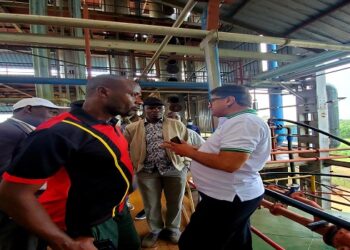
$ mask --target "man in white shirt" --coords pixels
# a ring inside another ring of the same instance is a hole
[[[209,139],[197,150],[184,142],[180,145],[172,142],[165,142],[163,146],[182,156],[192,158],[191,170],[193,179],[202,198],[191,218],[190,222],[180,237],[179,250],[202,249],[214,249],[227,250],[236,249],[245,250],[252,249],[252,243],[249,219],[260,203],[263,197],[264,189],[262,181],[258,172],[262,169],[270,154],[270,130],[266,123],[256,115],[255,110],[251,109],[251,97],[248,90],[244,86],[227,85],[216,88],[210,92],[211,98],[208,106],[212,111],[213,116],[220,117],[220,125]]]

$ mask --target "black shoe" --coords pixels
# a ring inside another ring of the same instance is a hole
[[[155,246],[158,240],[158,238],[159,234],[151,233],[149,233],[149,234],[145,236],[142,240],[141,245],[144,248],[151,248]]]
[[[136,214],[135,219],[136,220],[142,220],[146,219],[146,215],[144,210],[141,210],[140,212]]]
[[[170,243],[177,244],[178,242],[180,237],[180,233],[177,233],[172,231],[168,229],[164,229],[160,232],[159,237],[159,238],[164,240],[167,241],[172,242]]]

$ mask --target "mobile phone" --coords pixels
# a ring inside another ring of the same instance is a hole
[[[114,245],[112,241],[110,239],[107,239],[103,240],[95,240],[94,242],[94,246],[99,250],[117,250],[117,249]]]
[[[181,141],[179,137],[177,136],[174,137],[169,140],[172,142],[173,142],[177,144],[181,144]]]

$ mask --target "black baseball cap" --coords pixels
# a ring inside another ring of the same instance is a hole
[[[159,99],[155,97],[148,97],[143,100],[143,105],[146,106],[165,106],[163,102]]]

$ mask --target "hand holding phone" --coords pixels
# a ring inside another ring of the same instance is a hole
[[[177,144],[181,144],[181,141],[179,137],[177,136],[176,136],[172,138],[171,137],[170,141]]]

